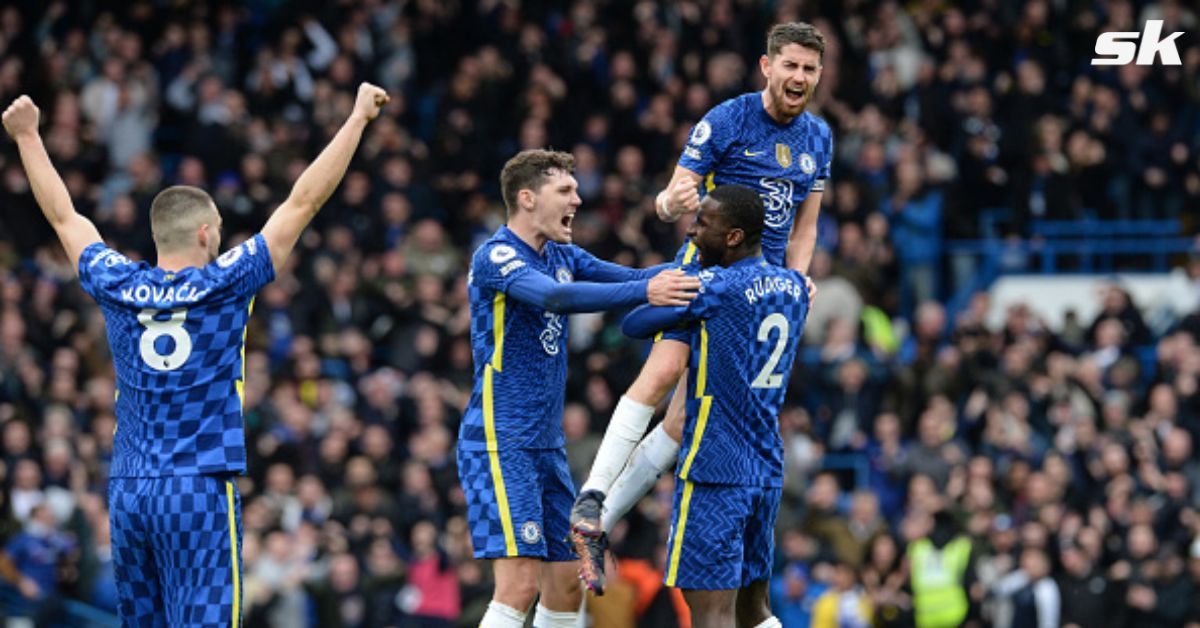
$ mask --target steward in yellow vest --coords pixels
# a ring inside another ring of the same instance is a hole
[[[971,605],[969,596],[970,582],[974,580],[970,540],[965,536],[955,534],[952,521],[947,513],[939,512],[935,519],[935,528],[929,536],[913,542],[906,548],[915,624],[917,628],[953,628],[963,625],[970,613]]]

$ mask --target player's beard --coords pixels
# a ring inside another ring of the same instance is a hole
[[[813,91],[813,86],[806,86],[804,89],[804,94],[798,104],[792,104],[787,96],[787,90],[785,84],[781,84],[774,90],[772,90],[772,97],[776,106],[776,110],[788,118],[794,118],[802,114],[805,110],[811,99]]]

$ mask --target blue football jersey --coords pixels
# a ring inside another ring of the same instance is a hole
[[[465,449],[495,451],[512,448],[541,449],[564,447],[565,441],[562,426],[562,414],[567,371],[567,317],[506,296],[509,286],[526,273],[542,273],[561,283],[590,278],[597,259],[577,246],[547,242],[541,255],[506,227],[502,227],[474,253],[468,281],[472,323],[472,345],[474,361],[474,388],[460,428],[459,446]]]
[[[766,113],[760,92],[752,92],[730,99],[713,108],[693,128],[678,164],[705,178],[704,191],[723,184],[741,184],[758,191],[765,206],[765,220],[762,241],[763,256],[769,263],[784,266],[787,244],[795,215],[795,210],[811,191],[822,191],[829,176],[833,150],[832,134],[827,122],[807,111],[785,125],[779,124]]]
[[[135,263],[102,243],[90,244],[80,255],[79,270],[82,288],[98,302],[104,316],[115,367],[117,391],[116,422],[111,477],[154,477],[245,472],[246,458],[242,410],[245,333],[255,292],[274,278],[274,268],[264,239],[258,234],[203,267],[170,272],[139,262]]]
[[[686,420],[677,467],[678,478],[695,482],[751,486],[783,486],[783,447],[778,428],[778,418],[810,304],[803,275],[756,257],[745,259],[729,267],[711,267],[701,272],[701,294],[686,308],[686,317],[692,320],[689,337],[691,348]]]

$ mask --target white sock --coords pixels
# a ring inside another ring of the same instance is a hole
[[[602,526],[606,532],[611,532],[612,528],[653,485],[660,474],[673,466],[678,455],[679,445],[665,431],[661,423],[636,447],[628,466],[620,474],[606,498],[604,512],[602,516]]]
[[[759,624],[752,628],[783,628],[780,620],[774,616],[771,617]]]
[[[533,628],[577,628],[579,622],[580,614],[578,611],[552,611],[548,609],[539,602],[537,605],[533,621]]]
[[[654,412],[654,407],[640,403],[626,396],[622,396],[613,412],[610,422],[591,468],[588,478],[580,491],[596,490],[607,494],[616,478],[629,459],[632,452],[644,434]]]
[[[480,623],[479,628],[523,628],[527,613],[519,611],[516,609],[492,600],[488,606],[487,610]]]

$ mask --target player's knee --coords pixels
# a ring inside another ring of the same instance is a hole
[[[528,575],[521,573],[513,573],[507,574],[503,577],[497,577],[493,599],[498,602],[522,611],[526,611],[531,607],[539,592],[536,572]]]
[[[697,626],[733,626],[735,621],[734,599],[732,593],[712,591],[685,591],[684,596],[693,617],[693,624]]]
[[[756,628],[773,617],[769,602],[767,585],[766,581],[760,581],[740,590],[736,599],[736,605],[737,625],[741,628]]]
[[[553,586],[547,586],[542,596],[542,603],[549,609],[559,611],[567,611],[578,609],[582,599],[582,589],[576,577]]]
[[[736,612],[737,624],[738,628],[756,628],[772,617],[772,613],[766,600],[761,599],[751,600],[743,603],[739,596]]]

